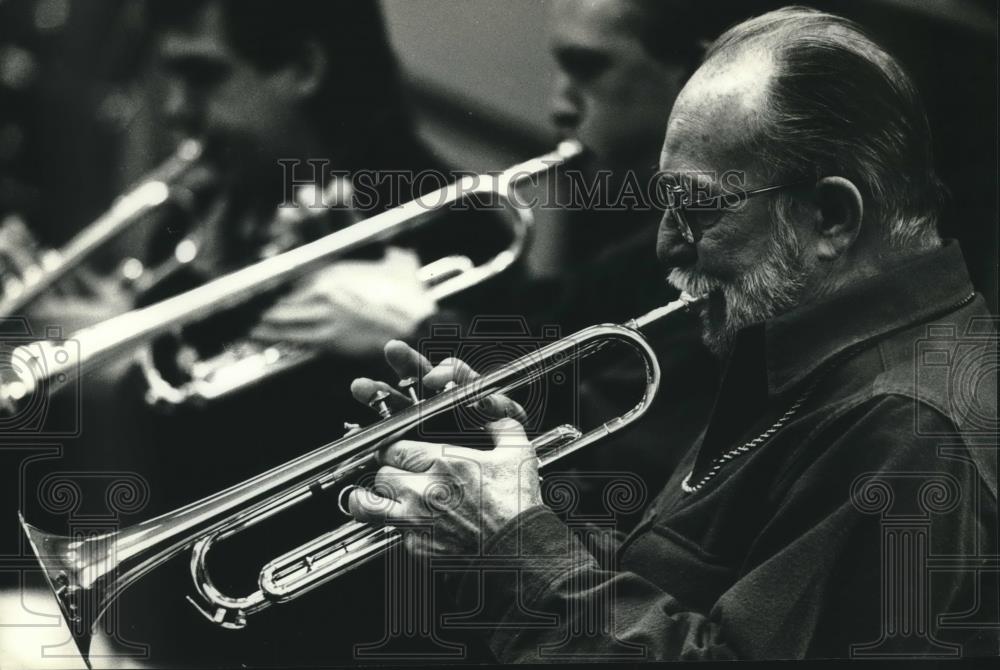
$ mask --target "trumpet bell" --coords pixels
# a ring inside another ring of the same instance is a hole
[[[108,579],[113,570],[111,556],[114,546],[114,533],[80,539],[43,531],[27,523],[19,513],[20,523],[44,576],[56,599],[62,614],[77,647],[90,668],[88,657],[94,625],[114,598],[117,591],[112,580],[110,589]]]

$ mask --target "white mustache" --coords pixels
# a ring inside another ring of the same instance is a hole
[[[696,272],[687,268],[673,268],[669,274],[667,280],[670,285],[679,291],[685,292],[695,296],[706,295],[713,291],[723,289],[723,283],[716,279]]]

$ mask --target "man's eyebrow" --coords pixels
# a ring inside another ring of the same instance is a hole
[[[605,49],[597,45],[585,46],[570,44],[556,44],[552,50],[557,59],[581,60],[602,63],[610,61],[611,56]]]
[[[685,169],[670,169],[670,170],[658,169],[658,177],[670,184],[681,186],[688,190],[695,190],[710,191],[718,184],[714,174],[710,171]]]

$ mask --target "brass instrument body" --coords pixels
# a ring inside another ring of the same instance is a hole
[[[469,384],[457,386],[401,410],[387,418],[214,495],[112,534],[80,539],[45,533],[21,520],[23,528],[41,564],[82,654],[86,659],[92,629],[111,601],[124,589],[151,570],[185,550],[192,549],[191,570],[196,592],[191,600],[213,623],[233,629],[244,626],[247,616],[275,602],[285,602],[315,588],[377,556],[400,541],[401,534],[391,526],[376,527],[352,521],[268,563],[260,573],[259,589],[246,597],[231,597],[220,592],[211,581],[205,560],[213,544],[309,498],[315,489],[327,489],[374,465],[377,451],[434,416],[470,405],[496,393],[507,393],[533,382],[576,359],[593,353],[616,341],[634,349],[645,366],[646,378],[639,401],[628,411],[583,434],[573,426],[559,426],[532,441],[543,468],[634,423],[649,409],[660,382],[660,368],[653,352],[639,328],[687,309],[696,299],[686,296],[625,325],[606,324],[589,327],[485,374]]]
[[[320,238],[258,262],[166,300],[127,313],[72,334],[73,347],[59,341],[36,341],[13,352],[20,365],[16,389],[8,385],[4,393],[17,399],[33,392],[54,392],[90,368],[137,349],[158,337],[178,333],[181,328],[241,305],[263,293],[277,289],[345,255],[377,243],[383,243],[428,223],[438,212],[473,198],[496,198],[512,231],[512,244],[478,266],[450,256],[424,267],[422,273],[434,298],[441,300],[478,284],[505,271],[522,254],[534,218],[530,208],[511,196],[516,186],[557,167],[583,153],[581,144],[566,140],[554,151],[510,168],[493,179],[469,175],[452,184]],[[176,405],[192,401],[207,401],[250,386],[271,375],[312,360],[317,354],[311,350],[277,347],[253,348],[245,355],[235,355],[235,365],[207,365],[209,373],[182,386],[174,386],[157,373],[148,351],[139,356],[150,385],[150,402]],[[223,360],[238,350],[235,346],[220,356]]]
[[[86,227],[61,249],[45,251],[41,256],[37,267],[29,268],[16,290],[8,290],[0,298],[0,318],[18,316],[61,280],[78,268],[96,252],[150,213],[167,203],[181,198],[176,189],[177,184],[203,156],[203,145],[199,140],[188,139],[181,142],[173,154],[163,163],[144,177],[132,188],[118,197],[107,211]]]

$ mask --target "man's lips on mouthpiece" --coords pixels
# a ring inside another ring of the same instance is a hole
[[[668,281],[674,288],[685,293],[698,300],[697,308],[701,311],[708,309],[710,302],[720,302],[724,297],[719,283],[694,270],[694,262],[681,265],[676,265],[671,272],[672,281]]]

